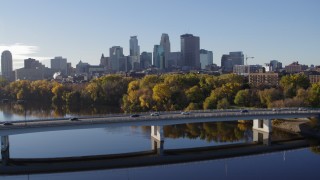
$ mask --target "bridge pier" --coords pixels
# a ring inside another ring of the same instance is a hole
[[[253,129],[259,130],[259,131],[271,133],[272,131],[272,123],[270,119],[264,119],[262,120],[258,119],[254,119],[253,122]]]
[[[258,142],[268,146],[271,145],[271,133],[267,132],[260,131],[255,129],[253,129],[253,140],[254,142]]]
[[[152,150],[156,151],[158,155],[163,155],[164,145],[164,139],[163,126],[151,126],[151,146]]]
[[[1,151],[2,163],[3,165],[7,165],[9,161],[10,157],[9,150],[9,136],[1,136]]]
[[[264,119],[262,120],[258,119],[254,119],[253,122],[253,141],[255,142],[259,142],[264,144],[265,145],[271,145],[271,141],[272,125],[272,121],[269,119]]]

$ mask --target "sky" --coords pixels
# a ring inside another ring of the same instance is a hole
[[[123,46],[125,55],[129,55],[129,42],[130,36],[138,36],[140,51],[153,52],[153,46],[160,43],[161,33],[168,33],[171,44],[171,51],[180,51],[180,35],[187,33],[200,37],[200,48],[213,51],[214,57],[213,62],[220,66],[221,55],[234,51],[243,51],[246,55],[255,57],[248,60],[248,64],[263,64],[275,59],[286,65],[298,60],[300,64],[312,65],[320,65],[320,0],[183,0],[0,0],[0,51],[9,50],[13,53],[13,68],[15,69],[23,67],[23,60],[27,58],[35,58],[50,68],[50,59],[56,56],[62,56],[72,63],[73,68],[81,60],[93,65],[98,65],[102,54],[109,57],[109,48],[113,46]]]

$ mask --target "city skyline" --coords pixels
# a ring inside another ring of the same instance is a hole
[[[23,66],[23,59],[34,58],[43,62],[49,68],[51,59],[57,56],[63,56],[75,66],[80,60],[93,64],[98,64],[102,53],[107,54],[112,46],[122,46],[125,55],[129,55],[129,38],[136,35],[139,41],[140,51],[153,52],[154,45],[158,44],[162,34],[165,33],[169,35],[172,52],[180,51],[180,35],[188,33],[200,37],[200,48],[208,50],[213,52],[213,62],[219,65],[222,55],[235,51],[242,51],[250,56],[254,56],[255,60],[249,59],[248,64],[262,64],[276,58],[285,65],[297,60],[302,64],[317,64],[319,58],[317,54],[319,48],[318,43],[320,39],[320,12],[316,9],[320,5],[319,1],[313,0],[303,1],[293,0],[258,2],[247,0],[239,2],[205,1],[199,2],[191,0],[183,1],[173,1],[165,0],[160,4],[153,1],[145,0],[137,2],[128,0],[112,1],[77,1],[77,5],[73,2],[36,0],[20,1],[15,0],[7,1],[1,0],[2,9],[0,13],[0,52],[10,50],[13,57],[13,70]],[[159,11],[166,9],[165,13]]]

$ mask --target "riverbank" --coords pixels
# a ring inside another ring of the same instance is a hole
[[[316,125],[314,121],[316,121],[315,119],[301,118],[297,118],[299,119],[281,120],[277,120],[273,123],[273,127],[279,129],[293,133],[300,134],[304,136],[312,137],[320,139],[320,132],[319,127],[316,127]]]

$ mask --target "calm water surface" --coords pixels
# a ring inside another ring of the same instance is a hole
[[[267,179],[319,179],[320,177],[318,171],[320,163],[320,156],[310,152],[309,148],[291,151],[286,151],[269,154],[258,155],[245,157],[219,160],[213,160],[189,163],[169,165],[134,168],[110,170],[89,171],[81,172],[60,173],[16,176],[0,176],[0,179],[28,179],[37,180],[46,179],[50,180],[61,179],[59,180],[76,179],[82,180],[89,179],[108,179],[125,180],[129,179],[133,180],[148,179],[154,179],[158,180],[169,179]]]
[[[0,179],[74,179],[169,179],[278,179],[300,179],[304,178],[315,179],[320,178],[318,171],[320,164],[320,155],[312,151],[310,147],[296,150],[284,151],[268,154],[258,155],[236,158],[217,160],[212,160],[180,164],[109,170],[103,170],[76,172],[47,174],[36,174],[17,176],[0,176]],[[151,150],[150,127],[120,127],[116,128],[107,126],[101,128],[77,130],[73,130],[46,132],[15,135],[9,136],[10,146],[10,158],[16,158],[66,157],[75,156],[113,154]],[[164,127],[164,132],[165,138],[164,149],[170,149],[210,146],[214,146],[237,143],[252,142],[252,134],[251,125],[245,125],[232,122],[225,123],[202,123],[167,126]],[[11,114],[10,116],[0,111],[0,116],[5,121],[9,119],[21,118],[20,115]],[[276,138],[289,138],[292,136],[285,133],[275,131],[272,136]]]

